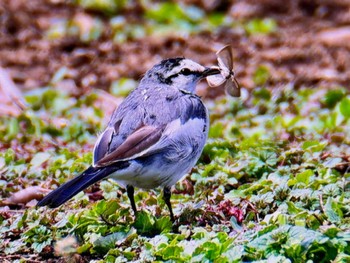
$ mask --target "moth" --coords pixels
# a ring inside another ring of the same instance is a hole
[[[233,69],[233,56],[231,47],[232,46],[228,45],[223,47],[223,48],[216,52],[218,62],[218,66],[214,66],[211,68],[217,68],[220,72],[220,74],[208,76],[206,79],[210,87],[216,87],[221,85],[225,83],[225,90],[227,94],[233,97],[240,97],[241,92],[240,91],[240,86],[237,80],[235,79]]]

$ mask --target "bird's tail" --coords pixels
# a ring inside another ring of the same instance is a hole
[[[125,163],[120,163],[119,165],[115,165],[106,167],[93,167],[91,166],[80,175],[65,183],[56,189],[51,192],[40,201],[37,205],[40,206],[48,206],[52,208],[55,208],[61,205],[70,199],[78,193],[93,184],[108,176],[110,174],[120,169],[126,168],[127,164]]]

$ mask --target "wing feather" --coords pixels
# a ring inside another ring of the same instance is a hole
[[[109,145],[111,141],[113,134],[114,130],[113,127],[107,127],[107,129],[99,136],[97,142],[96,140],[95,146],[93,151],[94,155],[93,160],[94,158],[94,164],[106,155],[109,148]]]
[[[112,163],[129,159],[135,158],[145,153],[152,146],[158,142],[162,135],[165,126],[156,127],[154,126],[143,126],[135,131],[130,135],[126,139],[123,143],[112,152],[107,154],[96,162],[95,165],[99,167],[108,165]]]

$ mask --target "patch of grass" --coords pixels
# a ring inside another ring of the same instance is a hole
[[[102,196],[109,199],[90,202],[87,194],[81,193],[62,207],[53,210],[46,208],[30,208],[26,210],[2,210],[0,214],[0,238],[5,241],[0,244],[0,250],[7,254],[22,253],[46,253],[52,251],[56,243],[66,237],[75,237],[76,246],[69,248],[70,253],[81,253],[102,259],[106,262],[139,260],[143,262],[161,261],[192,262],[216,261],[221,262],[235,262],[261,260],[303,261],[312,260],[316,262],[345,262],[349,260],[350,198],[349,154],[350,122],[347,109],[349,95],[345,90],[321,92],[322,88],[294,90],[288,87],[279,90],[257,89],[245,103],[238,99],[218,98],[214,101],[206,101],[212,117],[210,136],[199,163],[185,181],[178,183],[172,201],[178,219],[176,225],[177,232],[173,232],[166,207],[158,189],[150,192],[138,190],[135,197],[138,206],[143,211],[134,219],[126,196],[116,184],[106,181],[101,183]],[[0,154],[1,184],[1,194],[2,200],[22,188],[43,183],[52,188],[85,169],[91,162],[91,152],[96,132],[101,129],[102,115],[93,103],[97,97],[93,93],[77,98],[69,94],[50,88],[30,92],[26,97],[32,108],[17,118],[1,118],[0,132],[4,135],[1,140],[2,150]],[[187,194],[192,187],[194,195]]]

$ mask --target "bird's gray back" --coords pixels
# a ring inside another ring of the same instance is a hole
[[[124,142],[127,137],[137,129],[143,126],[157,126],[166,125],[174,120],[179,119],[183,123],[192,118],[207,119],[207,112],[204,105],[198,96],[169,86],[159,85],[152,88],[146,87],[140,84],[122,103],[115,111],[112,116],[108,126],[114,128],[114,133],[112,137],[108,151],[108,153],[116,149],[120,144]]]

